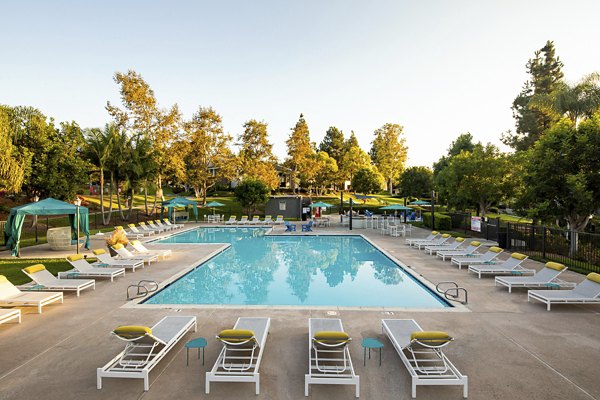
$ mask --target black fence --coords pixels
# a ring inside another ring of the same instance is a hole
[[[480,238],[488,240],[498,240],[500,225],[500,220],[496,218],[490,218],[486,220],[482,220],[481,222],[479,231],[472,230],[471,221],[471,213],[451,212],[444,213],[451,217],[453,230],[460,232],[462,231],[467,236]]]

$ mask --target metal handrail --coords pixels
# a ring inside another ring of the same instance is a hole
[[[446,299],[452,301],[460,302],[462,304],[468,304],[468,293],[467,288],[459,287],[457,283],[452,281],[441,281],[436,286],[436,292],[443,294]],[[440,286],[446,284],[452,285],[452,287],[443,290]],[[464,293],[464,300],[460,300],[460,292]]]
[[[158,284],[156,281],[146,280],[141,280],[136,284],[132,284],[127,287],[127,300],[131,300],[139,298],[146,297],[150,293],[154,292],[158,290]],[[134,296],[130,295],[130,288],[136,288],[136,292]]]

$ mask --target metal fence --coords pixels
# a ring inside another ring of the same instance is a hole
[[[451,217],[453,230],[458,231],[463,231],[465,235],[490,240],[497,240],[500,227],[500,220],[497,218],[491,218],[481,221],[480,231],[475,231],[471,229],[471,213],[453,212],[444,213]]]

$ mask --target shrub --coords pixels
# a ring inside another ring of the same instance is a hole
[[[426,212],[422,214],[423,216],[423,222],[425,226],[432,229],[443,230],[452,230],[452,218],[448,215],[436,212],[435,215],[435,227],[431,226],[431,212]]]

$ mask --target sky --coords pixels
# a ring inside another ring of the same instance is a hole
[[[510,106],[527,79],[525,64],[549,39],[554,41],[567,81],[576,82],[585,75],[600,70],[600,51],[596,45],[600,32],[600,1],[455,0],[451,1],[331,1],[323,0],[283,1],[33,1],[3,2],[0,29],[0,104],[33,106],[59,121],[75,120],[83,127],[97,127],[111,121],[105,109],[106,102],[120,103],[118,87],[113,80],[114,73],[134,69],[151,85],[161,108],[178,104],[186,120],[201,106],[211,106],[222,115],[225,130],[235,137],[241,133],[243,122],[253,118],[267,122],[275,155],[284,160],[286,152],[285,141],[302,112],[309,126],[312,141],[319,143],[330,125],[340,128],[348,136],[353,130],[363,148],[369,151],[374,131],[386,123],[402,124],[408,148],[408,165],[430,165],[445,153],[451,142],[461,133],[470,132],[476,140],[500,145],[500,134],[515,127]]]

